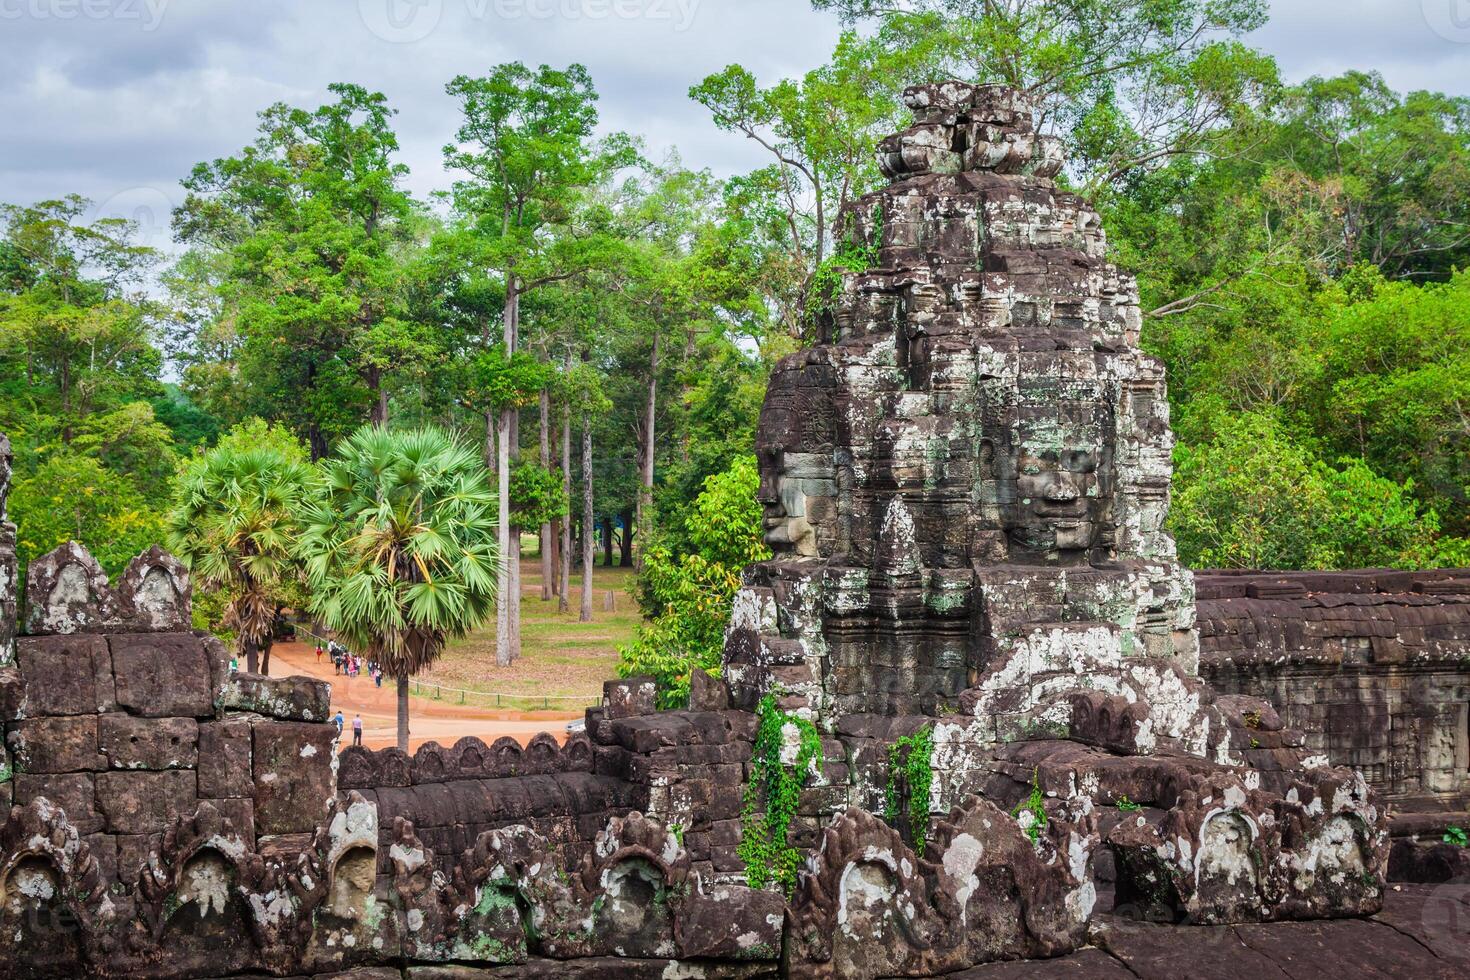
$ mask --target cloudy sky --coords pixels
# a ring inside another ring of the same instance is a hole
[[[439,150],[456,125],[454,107],[442,91],[445,80],[507,60],[589,65],[601,93],[604,126],[644,135],[655,152],[676,146],[687,164],[725,175],[750,167],[759,159],[752,145],[716,130],[685,93],[700,78],[738,60],[766,81],[799,73],[824,61],[839,28],[831,15],[813,13],[805,0],[243,0],[0,0],[0,201],[27,202],[76,191],[97,200],[99,213],[131,216],[153,224],[155,244],[166,244],[168,208],[182,197],[176,181],[197,161],[234,152],[251,139],[257,110],[277,100],[313,106],[322,102],[328,82],[348,79],[384,91],[400,111],[397,126],[418,193],[446,185]],[[1470,95],[1470,0],[1272,0],[1274,20],[1252,40],[1278,58],[1289,80],[1354,68],[1378,69],[1396,89],[1430,88]]]

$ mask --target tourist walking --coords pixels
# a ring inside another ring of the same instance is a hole
[[[363,727],[363,723],[360,715],[355,715],[353,722],[353,745],[358,746],[362,745]]]

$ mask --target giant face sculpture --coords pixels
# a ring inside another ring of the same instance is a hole
[[[829,374],[820,362],[787,368],[784,364],[773,376],[758,429],[756,443],[760,477],[758,500],[762,504],[766,544],[777,554],[811,557],[829,553],[837,544],[837,477],[833,451],[833,417]]]
[[[1058,387],[1045,378],[1042,384],[1021,379],[1016,417],[1011,426],[1010,455],[1005,464],[1014,468],[1014,497],[1001,513],[1008,544],[1008,560],[1014,563],[1068,564],[1089,561],[1097,550],[1110,545],[1114,537],[1111,527],[1117,402],[1116,387],[1105,383],[1094,374]]]

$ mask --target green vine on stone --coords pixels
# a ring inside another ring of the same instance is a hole
[[[1470,834],[1464,828],[1457,826],[1449,826],[1443,836],[1443,842],[1455,846],[1463,848],[1470,847]]]
[[[933,725],[926,725],[915,733],[900,738],[891,745],[889,751],[889,777],[885,797],[885,819],[891,824],[897,824],[901,809],[901,788],[906,789],[908,796],[908,824],[917,856],[922,857],[926,846],[929,826],[931,790],[934,776],[932,761],[934,746]]]
[[[799,806],[800,794],[815,769],[819,768],[822,752],[820,735],[811,721],[785,713],[777,705],[778,692],[773,690],[762,699],[757,709],[758,725],[753,751],[751,779],[745,791],[741,841],[736,852],[746,866],[748,883],[758,889],[776,882],[788,898],[794,893],[802,854],[788,842],[789,828]],[[797,751],[790,765],[783,763],[783,750],[794,742]]]
[[[1048,820],[1044,807],[1044,796],[1039,785],[1039,770],[1034,769],[1030,795],[1011,812],[1020,822],[1023,831],[1034,844],[1039,841],[1048,824]]]
[[[1117,809],[1122,812],[1137,812],[1143,809],[1142,805],[1133,801],[1125,794],[1119,796],[1115,804]]]
[[[862,274],[877,264],[882,245],[884,222],[883,210],[880,205],[874,214],[874,226],[866,241],[859,240],[856,236],[848,236],[838,241],[833,255],[824,260],[813,273],[807,292],[806,315],[809,327],[815,328],[823,316],[830,313],[845,274]]]

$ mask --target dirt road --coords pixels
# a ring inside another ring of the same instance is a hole
[[[380,689],[365,674],[355,678],[335,675],[330,660],[325,654],[318,663],[314,645],[295,643],[276,643],[271,652],[271,676],[308,676],[332,682],[332,709],[340,709],[345,716],[347,735],[343,744],[350,744],[352,719],[360,713],[364,724],[364,744],[373,749],[396,745],[396,693],[391,679],[386,678]],[[512,736],[525,745],[538,732],[546,731],[565,741],[567,723],[583,718],[583,712],[532,712],[498,711],[456,705],[430,699],[410,698],[410,752],[429,740],[448,746],[465,736],[476,736],[489,743],[503,736]]]

